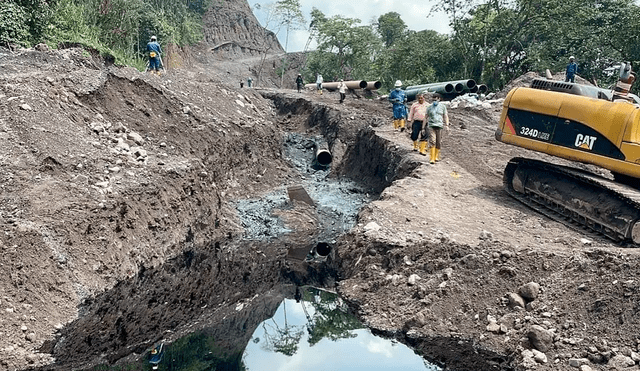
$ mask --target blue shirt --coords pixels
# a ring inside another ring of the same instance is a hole
[[[152,51],[157,52],[155,53],[159,56],[162,52],[160,45],[156,42],[154,41],[147,43],[147,51],[151,52]]]
[[[577,63],[573,62],[570,62],[567,66],[566,73],[567,75],[572,76],[577,73]]]

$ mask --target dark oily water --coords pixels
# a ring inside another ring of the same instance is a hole
[[[442,370],[436,366],[428,363],[407,346],[392,340],[382,338],[374,335],[358,321],[356,317],[350,314],[346,306],[336,294],[311,288],[296,292],[296,300],[284,299],[273,317],[261,323],[255,331],[242,357],[243,363],[247,370],[255,371],[294,370],[318,371],[323,370],[368,370]]]

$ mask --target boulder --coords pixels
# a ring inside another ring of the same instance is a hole
[[[549,331],[538,325],[532,325],[527,335],[530,342],[533,347],[539,351],[544,352],[550,349],[553,344],[553,333]]]

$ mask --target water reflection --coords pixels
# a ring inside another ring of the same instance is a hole
[[[375,336],[358,321],[356,317],[350,314],[346,305],[338,295],[311,287],[295,288],[289,286],[256,298],[243,305],[234,305],[212,317],[213,327],[207,327],[171,342],[154,344],[137,362],[116,366],[98,365],[91,370],[142,370],[177,371],[224,370],[228,371],[329,370],[333,371],[346,370],[421,370],[435,371],[441,369],[427,362],[403,344]],[[161,349],[162,354],[152,353],[152,349]]]
[[[336,294],[310,288],[303,291],[299,300],[284,299],[273,317],[259,325],[253,334],[252,340],[247,346],[243,356],[243,363],[247,370],[255,371],[292,370],[440,370],[435,366],[429,364],[403,344],[375,336],[352,315],[348,311],[346,306]]]

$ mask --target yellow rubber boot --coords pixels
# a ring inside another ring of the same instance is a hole
[[[413,151],[417,151],[419,147],[419,142],[417,141],[413,141]]]
[[[421,141],[420,144],[420,154],[425,156],[427,155],[426,151],[427,143],[426,141]]]
[[[436,149],[435,147],[431,147],[430,150],[430,162],[431,164],[435,164],[436,153]]]
[[[436,162],[440,161],[441,160],[440,155],[440,149],[438,149],[436,148],[435,158]]]
[[[399,122],[399,128],[402,132],[405,128],[405,123],[406,125],[405,119],[400,119]]]

